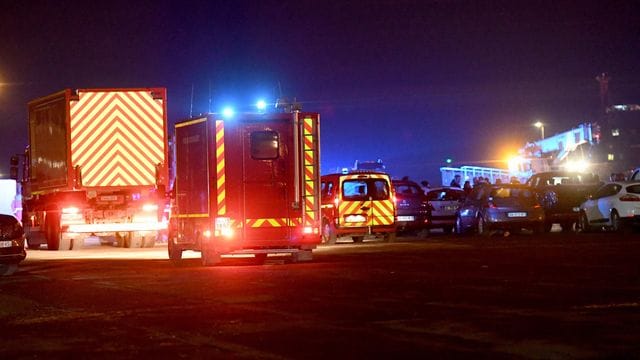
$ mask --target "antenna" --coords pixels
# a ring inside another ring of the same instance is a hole
[[[191,94],[190,105],[189,118],[193,117],[192,116],[193,108],[194,90],[194,86],[192,82]]]
[[[211,81],[209,78],[209,90],[208,107],[208,113],[211,113],[211,105],[212,101],[211,88]]]

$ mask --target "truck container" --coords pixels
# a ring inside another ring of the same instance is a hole
[[[127,89],[68,89],[28,102],[28,119],[29,143],[25,152],[22,178],[23,192],[23,222],[29,248],[37,248],[43,243],[51,250],[65,250],[80,247],[88,236],[98,236],[103,241],[127,247],[154,246],[157,237],[166,227],[165,217],[167,165],[167,147],[166,90],[162,88],[131,88]]]
[[[175,179],[173,183],[171,212],[168,242],[168,253],[170,260],[179,261],[184,250],[200,251],[203,265],[217,264],[223,255],[245,254],[263,262],[269,255],[291,256],[294,261],[311,260],[313,249],[320,243],[319,162],[319,114],[293,111],[279,113],[244,113],[227,119],[218,114],[209,114],[180,122],[175,125]]]

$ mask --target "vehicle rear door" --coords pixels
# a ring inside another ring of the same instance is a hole
[[[243,144],[242,171],[244,189],[243,194],[242,207],[245,223],[245,239],[263,241],[286,239],[290,238],[291,212],[290,205],[293,197],[293,156],[288,151],[294,150],[288,144],[292,143],[292,136],[293,130],[289,121],[262,123],[257,122],[244,127],[242,133]]]
[[[391,187],[388,178],[381,176],[373,176],[372,175],[361,175],[347,176],[341,180],[341,201],[339,209],[341,225],[345,227],[369,227],[383,225],[393,225],[395,220],[395,208],[391,195]]]

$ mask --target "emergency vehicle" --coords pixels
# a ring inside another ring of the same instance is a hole
[[[170,260],[179,261],[184,250],[200,251],[203,265],[213,265],[221,261],[221,255],[252,254],[259,260],[265,260],[268,254],[291,254],[293,261],[312,260],[312,250],[320,243],[319,164],[319,114],[292,111],[279,113],[255,113],[237,114],[230,118],[217,114],[209,114],[180,122],[175,125],[175,180],[172,192],[172,206],[169,229],[168,252]]]
[[[67,250],[82,246],[87,236],[98,236],[126,247],[151,247],[166,228],[164,213],[167,202],[165,187],[167,173],[166,88],[122,88],[118,89],[68,89],[28,102],[29,145],[24,153],[21,185],[23,190],[23,223],[29,248],[36,248],[43,244],[50,250]],[[12,159],[12,176],[17,177],[20,157],[15,155]]]
[[[322,223],[322,234],[325,242],[331,244],[335,243],[338,237],[351,236],[354,242],[362,242],[366,235],[382,235],[386,241],[395,241],[396,235],[396,209],[395,198],[389,175],[385,173],[372,171],[353,171],[348,173],[340,173],[324,175],[321,177]]]

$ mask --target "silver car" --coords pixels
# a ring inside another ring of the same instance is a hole
[[[461,189],[452,187],[442,187],[429,190],[427,194],[427,199],[432,208],[431,213],[431,228],[442,228],[445,233],[451,233],[454,227],[457,211],[464,200],[465,196],[465,192]]]
[[[529,229],[536,233],[542,233],[544,229],[544,209],[538,202],[534,192],[529,186],[516,184],[506,184],[496,185],[487,184],[475,187],[457,212],[455,225],[456,233],[461,234],[474,230],[483,235],[491,235],[496,229],[515,233],[525,228]]]

